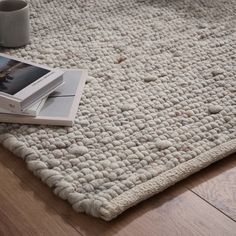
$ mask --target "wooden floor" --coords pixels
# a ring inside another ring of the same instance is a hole
[[[236,236],[236,154],[216,163],[187,179],[159,194],[128,210],[118,218],[109,223],[95,218],[74,212],[68,203],[53,195],[49,187],[44,184],[29,171],[28,171],[24,162],[0,146],[0,236],[6,235],[7,236],[35,236],[39,235],[48,236],[59,236],[63,235],[68,236],[105,236],[114,235],[125,236],[129,235],[140,236],[179,236],[209,235],[216,236]]]

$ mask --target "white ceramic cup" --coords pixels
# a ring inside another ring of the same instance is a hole
[[[0,0],[0,46],[5,47],[20,47],[25,45],[29,43],[30,36],[29,27],[30,29],[29,22],[29,7],[28,3],[22,0],[4,0],[2,1]]]

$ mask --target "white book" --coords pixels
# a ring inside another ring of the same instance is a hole
[[[49,96],[39,113],[38,116],[34,117],[18,115],[6,114],[0,114],[0,122],[9,123],[39,124],[48,125],[68,126],[72,126],[76,115],[84,87],[87,77],[87,70],[77,70],[74,69],[70,70],[65,70],[63,76],[64,84]]]
[[[48,67],[39,65],[34,63],[3,54],[0,53],[0,107],[7,110],[14,112],[20,113],[28,108],[44,97],[48,96],[50,93],[60,86],[63,81],[63,71],[56,69],[52,69]]]
[[[0,116],[1,114],[1,113],[10,114],[20,115],[31,116],[37,116],[44,105],[47,99],[47,97],[44,97],[44,98],[34,104],[30,107],[26,109],[26,110],[19,113],[20,112],[13,112],[0,107]]]

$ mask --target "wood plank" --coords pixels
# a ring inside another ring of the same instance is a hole
[[[0,163],[16,174],[27,187],[23,187],[34,192],[35,195],[41,198],[47,208],[53,207],[57,213],[63,217],[68,222],[76,228],[83,236],[107,236],[114,235],[121,236],[134,235],[139,236],[147,235],[154,236],[163,235],[174,236],[179,235],[183,236],[192,235],[234,235],[236,231],[236,223],[234,222],[190,191],[183,187],[183,182],[128,210],[119,217],[111,222],[107,222],[88,216],[74,212],[68,203],[53,195],[50,189],[28,171],[25,164],[21,159],[14,156],[4,149],[0,147]]]
[[[81,217],[77,217],[70,213],[67,213],[67,216],[78,230],[79,228],[82,234],[88,236],[96,235],[97,236],[111,236],[109,235],[124,236],[132,235],[141,236],[145,235],[156,236],[163,235],[174,236],[179,235],[183,236],[214,235],[228,235],[233,236],[236,231],[236,227],[235,223],[226,217],[214,208],[209,205],[197,196],[191,192],[186,190],[179,185],[178,185],[132,208],[110,223],[98,222],[94,220],[84,219]],[[83,219],[83,224],[79,224],[77,223],[79,219]],[[91,227],[92,224],[95,227]]]
[[[42,235],[66,235],[64,236],[71,235],[78,236],[81,234],[77,231],[69,224],[60,215],[56,213],[54,209],[48,206],[26,185],[15,175],[0,162],[0,230],[0,235],[12,236],[19,235],[35,235],[33,236]],[[4,156],[4,158],[8,158],[8,156]],[[2,158],[2,152],[1,155]]]
[[[203,170],[195,175],[186,182],[186,186],[192,191],[211,204],[221,211],[235,221],[236,221],[236,153],[225,159],[212,165],[211,171]]]

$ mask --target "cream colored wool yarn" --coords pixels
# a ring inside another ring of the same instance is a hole
[[[90,76],[84,92],[74,126],[69,128],[31,125],[1,124],[0,142],[18,156],[24,159],[29,169],[51,188],[60,197],[70,202],[75,210],[108,220],[112,219],[130,207],[214,162],[236,151],[236,36],[235,32],[236,18],[236,4],[234,0],[197,1],[191,0],[129,0],[103,0],[99,1],[89,0],[31,0],[32,41],[27,47],[14,50],[5,50],[6,53],[32,60],[52,67],[75,68],[88,68]]]

